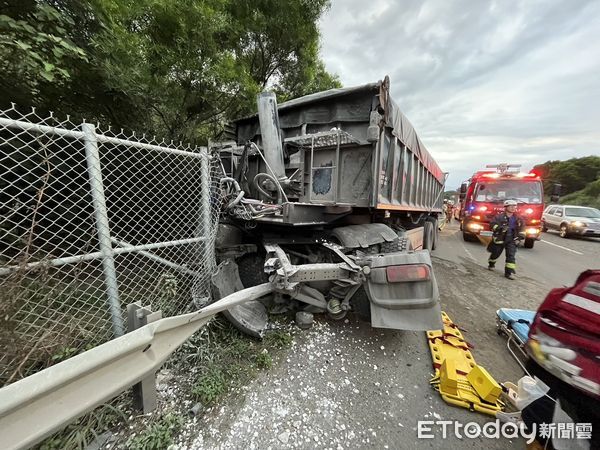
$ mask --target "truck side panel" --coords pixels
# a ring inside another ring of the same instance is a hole
[[[378,183],[375,187],[374,198],[378,200],[371,205],[380,209],[411,211],[427,211],[431,209],[435,212],[440,212],[443,200],[441,193],[443,185],[423,164],[414,152],[401,142],[399,138],[393,135],[391,129],[386,127],[381,133],[377,146],[377,153],[378,159],[376,167],[376,172],[378,176]]]

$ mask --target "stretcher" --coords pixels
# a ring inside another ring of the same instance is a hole
[[[527,357],[524,347],[528,337],[530,327],[535,315],[535,311],[531,311],[518,309],[502,308],[496,311],[497,321],[497,334],[508,336],[507,347],[509,351],[521,367],[525,370],[521,358]],[[513,347],[517,349],[521,357],[518,356],[513,349]]]
[[[435,373],[430,383],[440,394],[443,400],[450,404],[494,416],[501,412],[504,406],[503,402],[500,400],[501,388],[483,367],[477,365],[471,352],[472,347],[465,339],[458,326],[453,323],[446,313],[442,312],[443,329],[426,331]]]

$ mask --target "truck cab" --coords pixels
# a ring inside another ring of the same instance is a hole
[[[469,181],[461,186],[461,203],[460,220],[464,241],[478,241],[478,236],[491,237],[490,221],[504,210],[503,204],[505,200],[512,199],[518,202],[517,214],[524,219],[526,227],[525,234],[524,248],[533,248],[535,240],[540,240],[541,234],[541,220],[544,207],[542,181],[537,174],[512,171],[508,169],[518,166],[505,165],[487,166],[496,169],[476,172]]]

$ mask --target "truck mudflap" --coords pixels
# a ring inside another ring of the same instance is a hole
[[[370,271],[364,286],[370,301],[371,321],[372,327],[419,331],[442,329],[441,310],[438,286],[432,268],[430,256],[428,250],[409,253],[402,252],[376,255],[370,257]]]

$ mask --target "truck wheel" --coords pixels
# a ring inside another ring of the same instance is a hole
[[[534,247],[535,240],[531,238],[526,238],[524,242],[524,248],[526,248],[530,249]]]
[[[239,258],[236,262],[238,266],[238,270],[241,282],[245,288],[251,287],[268,282],[268,276],[263,270],[265,258],[256,253],[248,253]]]
[[[427,249],[427,250],[431,251],[434,243],[434,227],[432,222],[428,220],[424,222],[423,239],[423,249]]]
[[[439,228],[433,220],[432,219],[433,229],[433,239],[432,250],[436,250],[438,244],[439,238]]]

